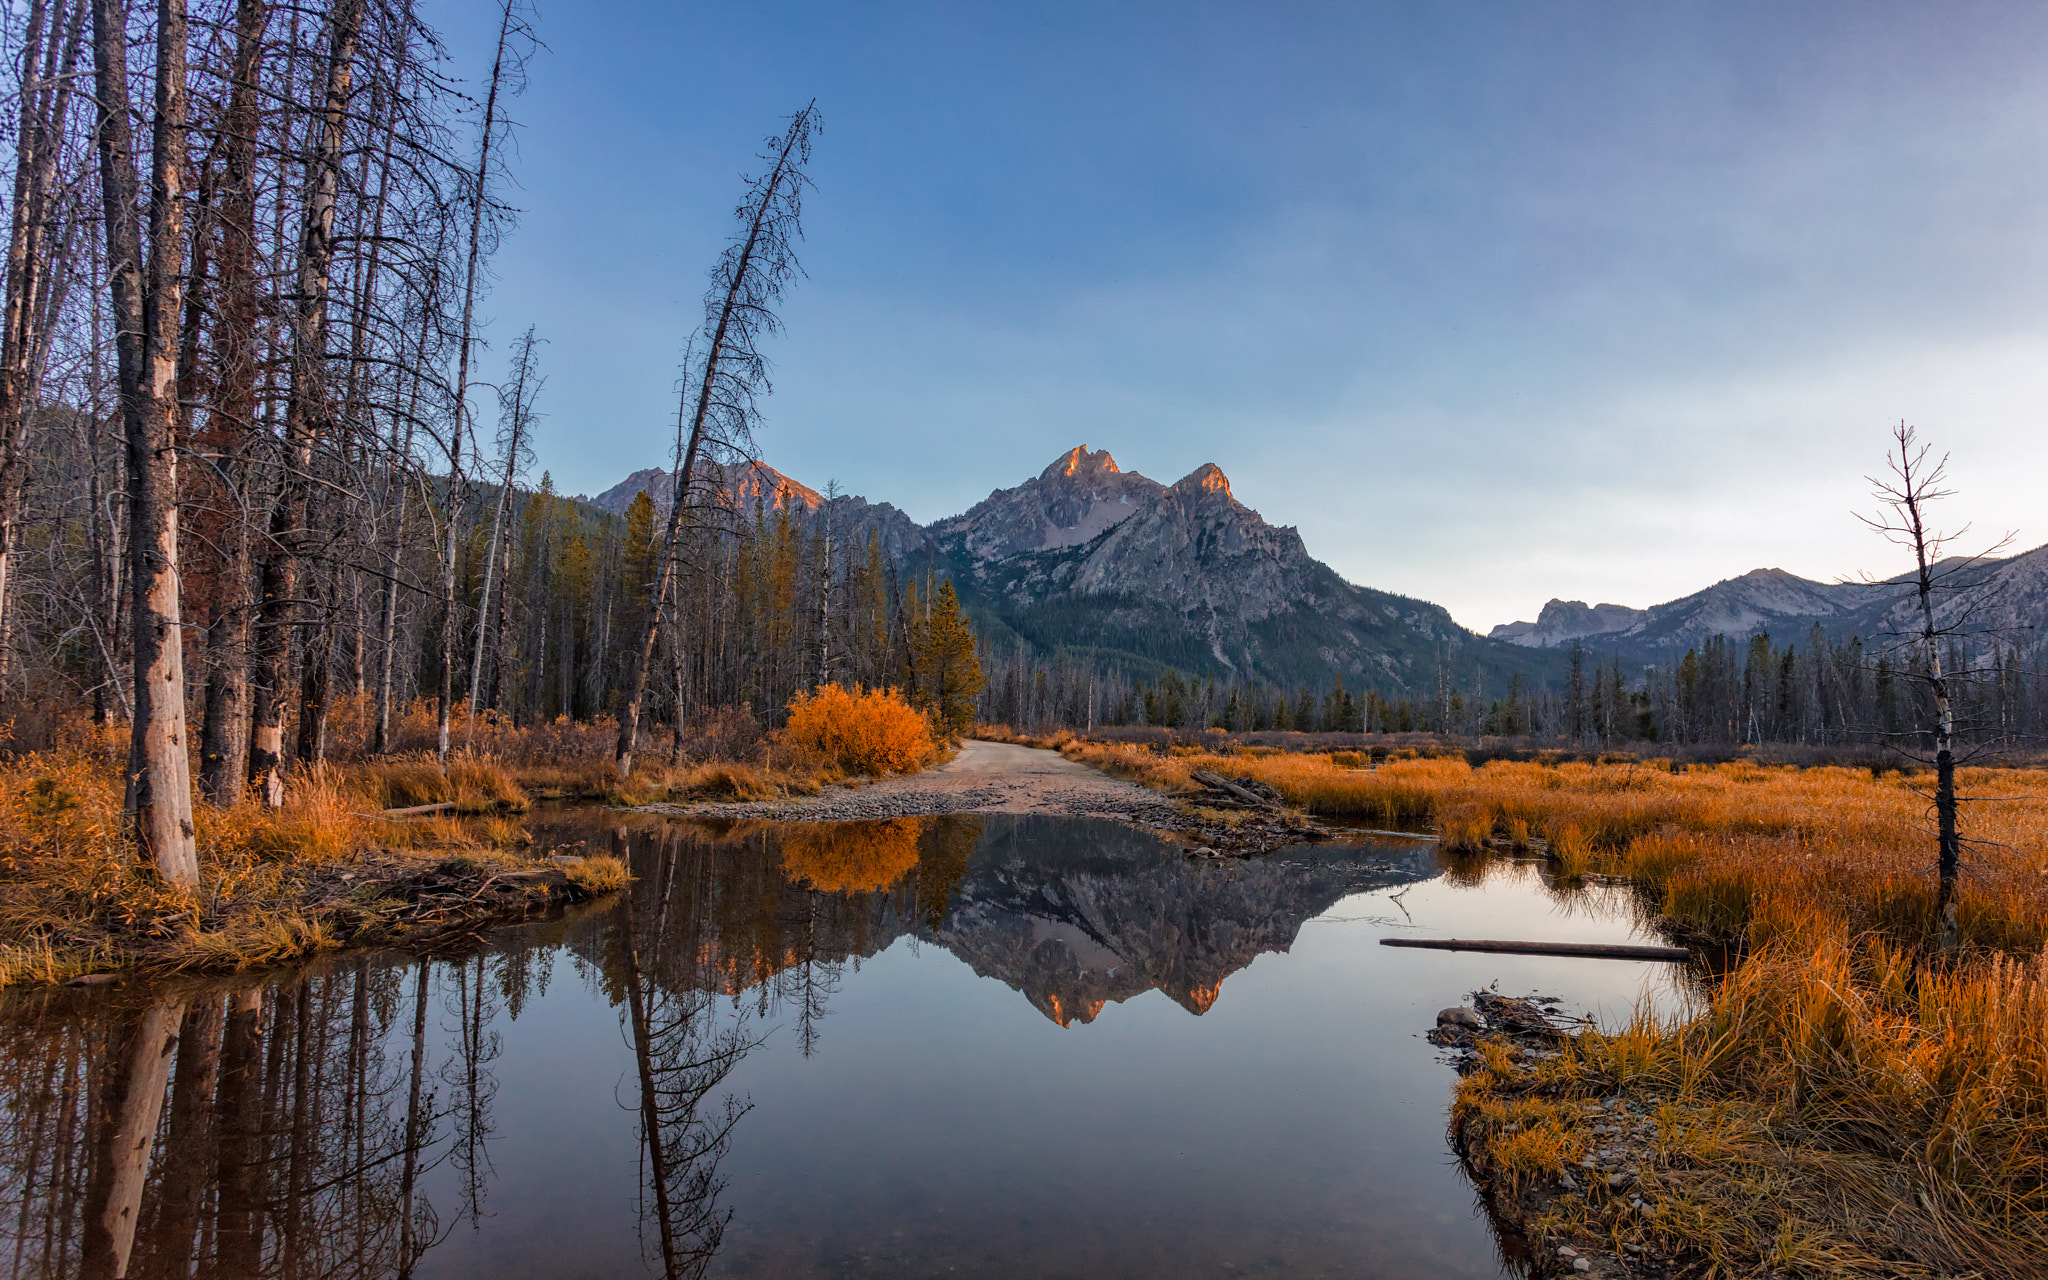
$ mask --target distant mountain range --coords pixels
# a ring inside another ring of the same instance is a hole
[[[1860,635],[1868,641],[1913,630],[1918,602],[1909,575],[1880,582],[1823,583],[1773,568],[1758,569],[1681,598],[1644,609],[1552,599],[1533,622],[1515,622],[1492,628],[1491,639],[1539,649],[1567,648],[1575,641],[1594,651],[1644,663],[1670,662],[1717,633],[1741,640],[1765,631],[1778,641],[1798,643],[1817,626],[1833,642]],[[1937,620],[1941,625],[1961,624],[2029,651],[2038,643],[2038,624],[2048,616],[2048,545],[2008,558],[1946,563],[1940,568],[1957,570],[1949,582],[1973,589],[1940,593],[1936,605]]]
[[[872,529],[904,575],[933,571],[951,579],[985,637],[1045,654],[1063,650],[1151,675],[1170,667],[1195,676],[1328,688],[1339,677],[1351,688],[1426,695],[1434,689],[1439,667],[1457,685],[1504,689],[1513,676],[1542,680],[1558,666],[1557,656],[1487,639],[1458,625],[1441,606],[1349,583],[1308,553],[1295,528],[1272,525],[1236,499],[1222,470],[1208,463],[1171,486],[1120,469],[1110,454],[1078,446],[1017,487],[996,490],[969,511],[922,528],[894,506],[847,495],[831,499],[758,461],[720,470],[723,493],[741,509],[793,510],[807,521],[828,520],[839,534],[865,538]],[[672,496],[669,472],[639,471],[587,502],[622,513],[642,489],[664,509]]]
[[[1224,679],[1326,687],[1340,677],[1352,688],[1428,696],[1442,674],[1458,687],[1501,691],[1516,675],[1533,682],[1556,678],[1572,642],[1637,663],[1668,662],[1716,633],[1744,640],[1761,630],[1795,641],[1817,624],[1833,639],[1900,628],[1903,591],[1898,584],[1823,583],[1764,568],[1650,609],[1552,599],[1535,621],[1504,624],[1483,637],[1458,625],[1441,606],[1348,582],[1309,553],[1295,527],[1274,525],[1236,499],[1222,470],[1208,463],[1169,486],[1120,468],[1107,451],[1068,450],[1035,477],[991,495],[964,513],[922,527],[893,505],[845,495],[829,498],[759,461],[716,469],[719,488],[740,510],[793,511],[806,522],[828,521],[837,534],[865,539],[872,531],[903,575],[936,572],[950,578],[985,636],[1046,654],[1063,650],[1153,674],[1167,667]],[[2030,623],[2048,615],[2048,546],[1980,567],[1998,604],[1981,619],[2031,641]],[[670,472],[648,468],[586,502],[620,514],[643,489],[664,510],[672,497]],[[1951,618],[1964,602],[1951,595],[1942,606]]]

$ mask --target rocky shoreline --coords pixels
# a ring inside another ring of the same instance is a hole
[[[1633,1097],[1625,1090],[1580,1097],[1537,1081],[1537,1066],[1564,1056],[1571,1038],[1584,1028],[1551,1012],[1552,998],[1515,999],[1480,990],[1471,1005],[1442,1010],[1427,1039],[1451,1051],[1447,1059],[1463,1077],[1450,1128],[1451,1145],[1496,1222],[1522,1237],[1531,1276],[1634,1280],[1689,1274],[1688,1251],[1676,1233],[1657,1229],[1665,1212],[1658,1176],[1672,1121],[1658,1099]],[[1509,1149],[1519,1136],[1543,1133],[1573,1155],[1532,1176],[1527,1156]]]

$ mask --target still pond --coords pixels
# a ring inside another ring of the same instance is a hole
[[[0,1266],[9,1276],[602,1277],[624,1276],[1489,1277],[1518,1271],[1446,1147],[1445,1114],[1454,1076],[1421,1033],[1475,988],[1552,993],[1607,1016],[1682,998],[1669,965],[1383,949],[1381,936],[1484,936],[1615,942],[1646,937],[1622,889],[1557,890],[1529,863],[1446,868],[1428,842],[1382,838],[1291,848],[1265,859],[1195,861],[1148,832],[1101,820],[970,816],[808,826],[721,823],[560,810],[531,824],[541,847],[624,854],[636,878],[629,891],[548,920],[493,930],[437,955],[347,954],[264,976],[14,993],[1,1002]]]

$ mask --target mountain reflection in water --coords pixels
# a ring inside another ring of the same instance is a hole
[[[542,846],[609,847],[627,857],[636,878],[627,892],[554,920],[476,937],[464,952],[426,960],[386,953],[335,958],[258,980],[132,983],[119,990],[22,992],[0,1005],[0,1095],[8,1117],[0,1151],[1,1249],[16,1276],[410,1276],[458,1228],[492,1232],[493,1143],[502,1137],[496,1069],[507,1027],[555,981],[559,957],[616,1013],[620,1038],[589,1053],[630,1054],[616,1093],[637,1128],[640,1250],[649,1271],[672,1277],[704,1274],[733,1218],[721,1165],[753,1104],[726,1084],[737,1066],[784,1023],[806,1059],[817,1050],[845,971],[907,937],[952,952],[978,975],[1005,983],[1063,1028],[1154,988],[1196,1016],[1209,1011],[1230,976],[1264,953],[1289,949],[1302,925],[1347,895],[1435,875],[1427,849],[1390,843],[1291,850],[1261,861],[1192,863],[1154,834],[1112,823],[1029,817],[936,817],[828,827],[656,820],[562,810],[535,824]]]

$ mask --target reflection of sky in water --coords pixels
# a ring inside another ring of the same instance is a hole
[[[723,1166],[733,1219],[713,1275],[1496,1275],[1497,1248],[1444,1144],[1444,1111],[1453,1077],[1422,1038],[1436,1010],[1480,986],[1558,994],[1572,1005],[1620,1016],[1646,994],[1667,1007],[1677,999],[1667,965],[1397,950],[1376,945],[1388,933],[1612,942],[1637,936],[1620,895],[1596,890],[1556,900],[1533,867],[1495,866],[1477,889],[1438,879],[1345,897],[1301,930],[1288,952],[1266,953],[1226,979],[1214,1004],[1199,1018],[1156,989],[1109,1007],[1091,1024],[1060,1027],[1009,987],[981,977],[933,942],[904,938],[844,974],[813,1057],[804,1059],[786,1023],[727,1080],[754,1103]],[[522,1118],[493,1143],[495,1218],[474,1235],[465,1228],[427,1259],[423,1274],[600,1275],[638,1268],[630,1062],[615,1014],[562,978],[506,1032],[499,1113]]]
[[[283,1100],[237,1203],[262,1203],[267,1269],[389,1275],[397,1231],[413,1019],[424,1012],[426,1248],[418,1276],[633,1276],[660,1258],[641,1105],[691,1085],[708,1090],[694,1114],[670,1110],[662,1142],[670,1156],[714,1131],[728,1093],[753,1104],[709,1159],[670,1161],[671,1224],[710,1202],[732,1218],[707,1274],[733,1276],[1495,1276],[1499,1249],[1446,1147],[1443,1118],[1454,1076],[1422,1038],[1437,1010],[1481,986],[1551,994],[1618,1019],[1643,998],[1669,1010],[1683,997],[1668,965],[1382,948],[1387,934],[1615,941],[1640,936],[1622,890],[1553,891],[1532,865],[1500,864],[1452,879],[1416,842],[1302,849],[1257,861],[1186,861],[1174,844],[1117,824],[1038,818],[947,819],[795,833],[764,824],[712,828],[588,812],[542,818],[540,842],[626,851],[638,876],[632,894],[491,935],[484,955],[425,964],[394,955],[329,956],[300,979],[274,979],[238,1097]],[[16,1079],[39,1079],[52,1061],[82,1072],[82,1029],[111,1032],[153,1000],[187,1001],[194,1017],[265,990],[245,980],[14,997],[3,1025]],[[160,1230],[167,1152],[205,1150],[206,1206],[228,1202],[225,1143],[190,1140],[231,1115],[224,1083],[210,1111],[167,1107],[134,1255],[146,1271],[226,1233]],[[0,1144],[0,1197],[28,1190],[33,1221],[85,1199],[83,1173],[52,1196],[54,1095],[5,1095],[14,1141]],[[764,1040],[720,1078],[719,1034]],[[468,1113],[486,1145],[471,1166],[457,1138]],[[461,1214],[470,1166],[478,1170],[483,1216]],[[355,1107],[365,1107],[368,1148],[351,1135]],[[723,1180],[709,1202],[691,1173]]]

